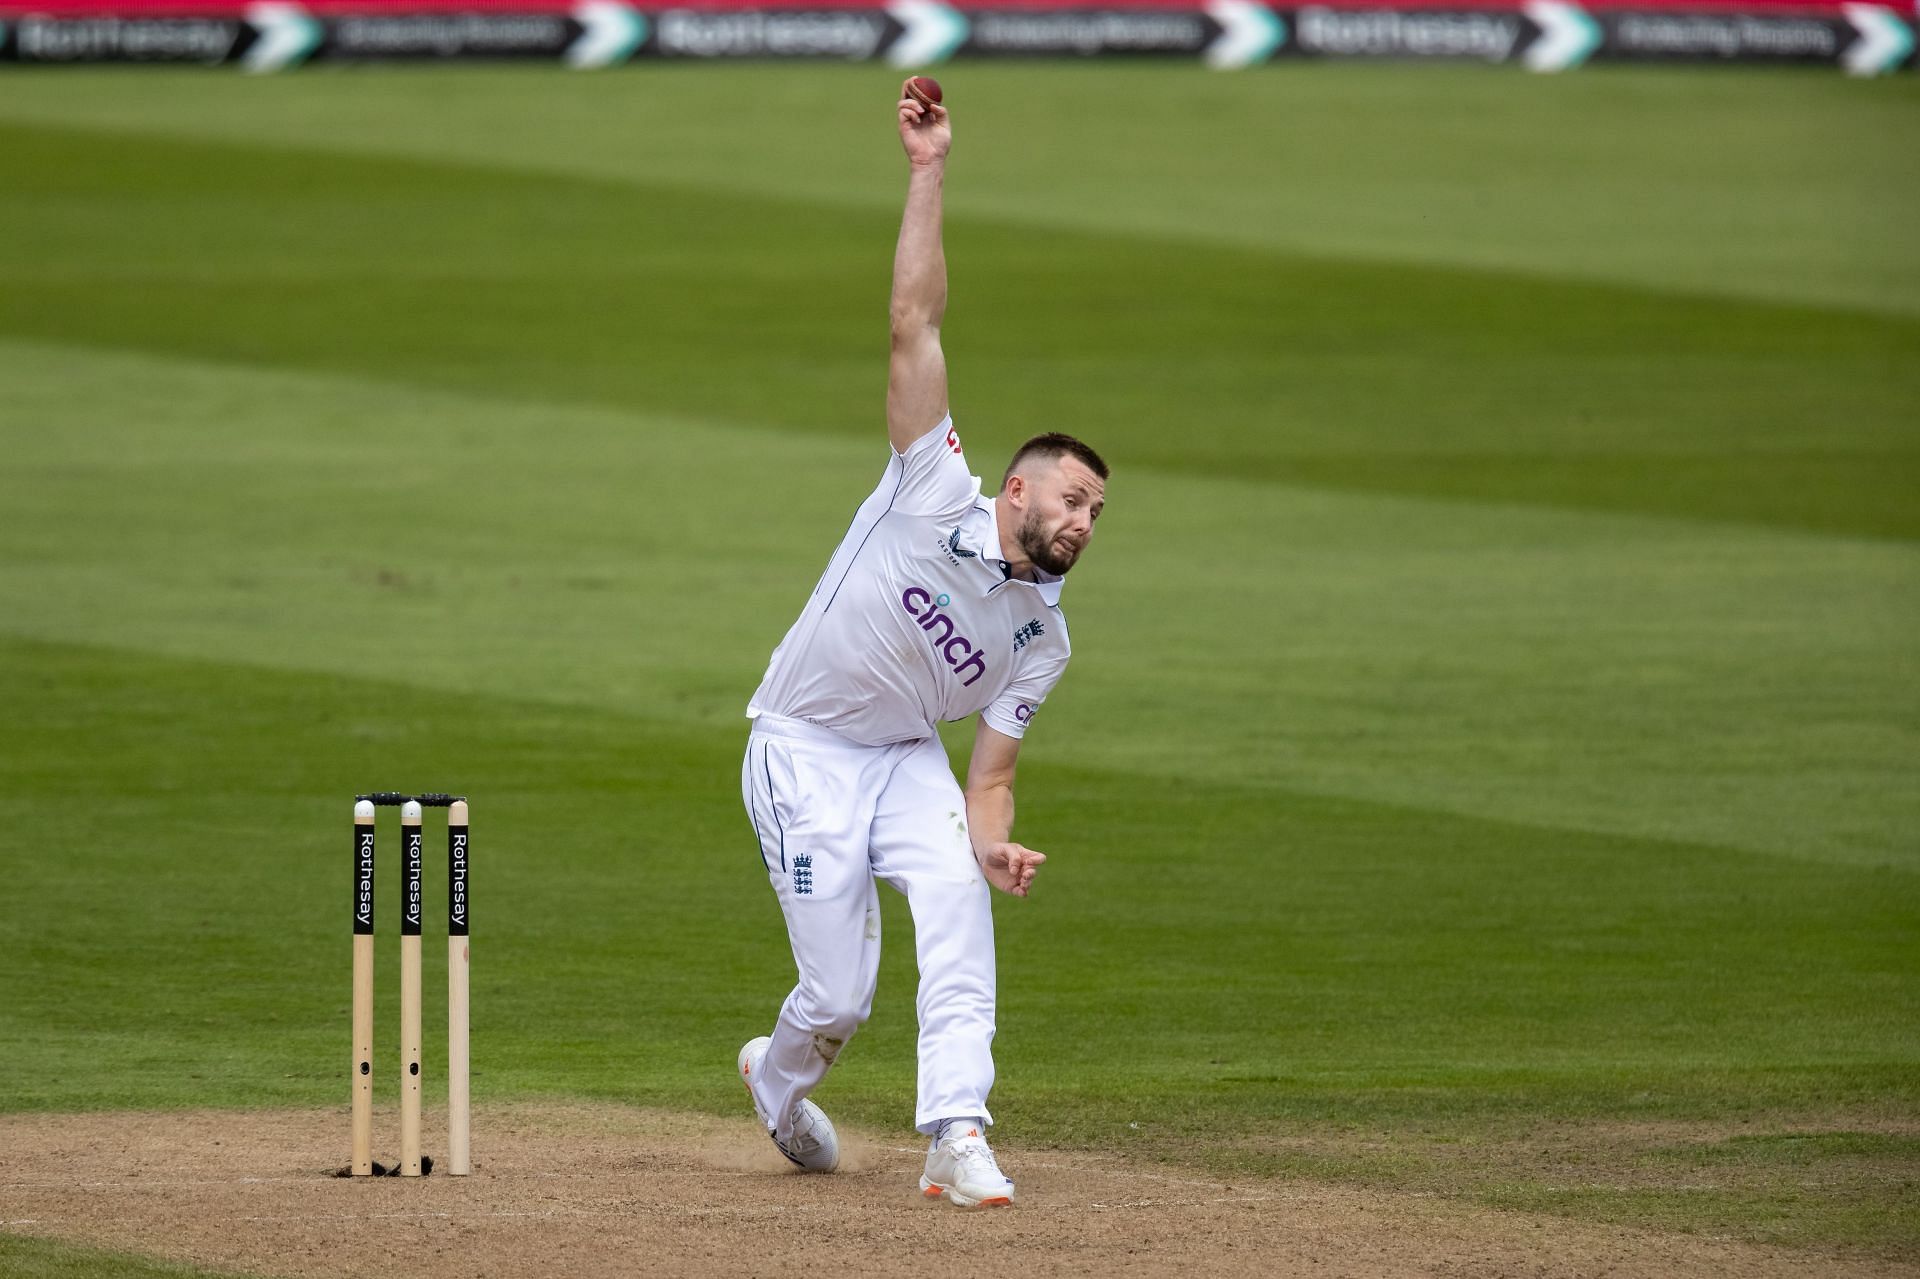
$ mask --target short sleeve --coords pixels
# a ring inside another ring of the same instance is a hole
[[[891,508],[905,514],[941,520],[956,520],[971,508],[980,491],[980,480],[971,474],[950,415],[911,444],[905,452],[895,456],[902,470]]]
[[[982,719],[988,726],[1009,737],[1023,738],[1027,728],[1064,671],[1067,662],[1063,656],[1034,670],[1023,673],[981,712]]]

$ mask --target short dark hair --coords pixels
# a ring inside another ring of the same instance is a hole
[[[1090,446],[1069,434],[1050,432],[1030,438],[1017,449],[1003,476],[1002,487],[1027,458],[1037,457],[1056,458],[1070,455],[1084,464],[1103,481],[1109,477],[1109,468],[1102,458]]]

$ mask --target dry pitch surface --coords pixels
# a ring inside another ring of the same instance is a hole
[[[973,1274],[1438,1275],[1776,1276],[1920,1274],[1920,1268],[1882,1261],[1848,1260],[1707,1238],[1663,1235],[1467,1207],[1433,1198],[1283,1181],[1230,1184],[1085,1154],[1001,1148],[1023,1200],[1013,1209],[967,1213],[918,1196],[919,1150],[852,1133],[841,1174],[825,1178],[791,1172],[749,1121],[605,1106],[524,1104],[478,1111],[473,1176],[348,1181],[331,1175],[344,1159],[346,1113],[320,1112],[35,1115],[0,1118],[0,1229],[267,1275],[459,1277],[548,1275],[765,1274],[825,1266],[840,1274],[916,1274],[943,1255]]]

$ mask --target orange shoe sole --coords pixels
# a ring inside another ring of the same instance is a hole
[[[1012,1205],[1012,1200],[1006,1196],[982,1199],[972,1206],[977,1208],[992,1207],[1006,1207]],[[931,1186],[923,1189],[923,1196],[928,1199],[940,1199],[944,1193],[941,1187]]]

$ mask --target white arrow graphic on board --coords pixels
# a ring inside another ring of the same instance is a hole
[[[1891,10],[1882,6],[1859,4],[1842,5],[1843,14],[1859,33],[1859,38],[1843,53],[1843,66],[1849,74],[1860,76],[1880,75],[1895,70],[1912,51],[1914,44],[1913,31]]]
[[[1599,43],[1601,34],[1598,24],[1578,6],[1558,0],[1532,0],[1523,7],[1524,15],[1541,29],[1541,35],[1524,51],[1523,60],[1528,69],[1537,72],[1556,72],[1579,66],[1590,56]]]
[[[244,19],[255,29],[256,38],[243,57],[243,68],[249,72],[270,72],[297,65],[308,57],[319,44],[322,32],[320,24],[297,5],[288,3],[260,3],[249,6]]]
[[[1247,0],[1212,0],[1205,7],[1205,13],[1223,28],[1222,33],[1205,50],[1204,57],[1208,65],[1217,69],[1239,68],[1266,60],[1285,39],[1286,29],[1284,21],[1263,5]]]
[[[606,67],[627,61],[646,35],[646,20],[626,5],[605,0],[590,0],[574,8],[572,16],[584,31],[566,51],[566,60],[572,67],[585,69]]]
[[[885,11],[906,29],[887,52],[888,60],[897,67],[921,66],[942,61],[951,56],[968,35],[969,23],[959,12],[935,0],[893,0]]]

